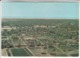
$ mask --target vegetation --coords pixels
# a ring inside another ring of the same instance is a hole
[[[32,54],[30,54],[30,51],[31,51],[32,51],[33,54],[38,55],[36,56],[42,55],[40,51],[37,51],[38,49],[42,49],[41,51],[46,51],[48,52],[43,53],[47,55],[47,53],[52,56],[78,56],[79,52],[78,53],[79,47],[79,24],[78,20],[79,21],[78,19],[12,19],[14,20],[10,19],[3,19],[2,24],[2,37],[3,35],[2,40],[4,36],[5,37],[8,37],[5,39],[9,40],[6,42],[9,42],[11,40],[12,45],[13,43],[14,49],[11,50],[13,54],[13,56],[32,56]],[[26,54],[22,48],[22,47],[29,48],[30,50],[26,50],[29,54]],[[33,51],[32,50],[33,49],[37,49],[35,52]],[[3,45],[5,46],[4,41],[2,44],[3,47]],[[22,49],[15,49],[16,47],[20,48]],[[4,47],[4,48],[8,48],[9,47]],[[14,52],[18,51],[17,52],[17,53]],[[20,51],[21,53],[18,52]],[[25,44],[22,44],[23,43]],[[38,54],[39,53],[41,54]]]
[[[30,56],[30,54],[23,49],[21,48],[16,48],[18,49],[14,48],[16,49],[11,49],[13,56]]]

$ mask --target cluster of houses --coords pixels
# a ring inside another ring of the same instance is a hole
[[[52,26],[40,25],[35,25],[32,27],[37,28],[55,28],[57,26]],[[14,25],[13,27],[7,26],[3,26],[2,29],[2,31],[6,30],[11,31],[13,28],[14,30],[17,29]],[[27,25],[26,27],[28,27]]]

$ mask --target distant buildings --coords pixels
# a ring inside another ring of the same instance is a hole
[[[6,30],[11,31],[12,29],[16,29],[16,27],[4,26],[2,27],[2,31]]]
[[[53,26],[41,25],[34,25],[34,28],[40,28],[38,27],[43,28],[51,28],[49,27],[55,28],[57,26]]]
[[[34,40],[35,38],[34,37],[24,36],[24,39],[27,40]]]

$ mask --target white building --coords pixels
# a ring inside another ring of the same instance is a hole
[[[12,29],[16,29],[16,27],[4,26],[2,27],[2,31],[6,30],[11,31]]]

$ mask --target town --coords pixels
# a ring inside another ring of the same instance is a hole
[[[1,48],[2,52],[2,56],[79,56],[79,37],[78,39],[79,35],[79,26],[78,26],[79,24],[78,19],[2,19],[2,28],[1,33],[2,31],[1,35],[2,33],[2,46]]]

